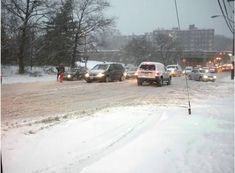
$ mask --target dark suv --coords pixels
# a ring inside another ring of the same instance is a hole
[[[76,80],[80,80],[84,78],[84,76],[87,72],[87,68],[86,67],[82,67],[81,66],[73,68],[68,71],[65,72],[64,77],[65,80],[72,80],[70,81]]]
[[[138,85],[142,85],[143,82],[147,82],[151,83],[155,82],[156,83],[160,86],[162,86],[166,81],[167,85],[170,85],[171,83],[171,76],[164,65],[162,63],[154,62],[142,62],[139,66],[137,72],[137,83]]]
[[[117,80],[122,81],[125,79],[126,75],[125,69],[121,64],[115,63],[105,63],[101,64],[98,64],[92,68],[89,72],[85,74],[85,79],[88,83],[94,81],[101,81],[106,82],[115,81]]]

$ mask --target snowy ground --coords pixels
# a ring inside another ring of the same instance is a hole
[[[224,90],[224,97],[211,97],[199,92],[196,98],[191,97],[192,109],[192,115],[188,116],[187,106],[178,105],[162,105],[149,103],[144,105],[111,107],[99,110],[92,114],[81,118],[72,118],[36,132],[30,130],[34,127],[29,126],[25,126],[7,131],[3,133],[2,140],[3,164],[4,172],[9,173],[42,173],[40,172],[72,173],[157,173],[234,173],[234,91],[231,89],[234,84],[228,77],[220,80],[214,88],[210,88],[214,92],[217,90]]]

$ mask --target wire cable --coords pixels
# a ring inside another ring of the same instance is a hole
[[[178,12],[178,9],[176,0],[175,1],[175,5],[177,17],[178,27],[179,31],[180,29],[180,24]]]
[[[230,21],[230,18],[228,14],[227,8],[225,2],[225,0],[223,0],[223,4],[226,15],[226,19],[227,19],[229,24],[232,29],[233,27],[233,26]]]
[[[234,33],[232,28],[230,28],[230,25],[229,25],[226,17],[223,10],[222,6],[220,2],[220,0],[217,0],[218,3],[221,11],[225,20],[226,23],[229,29],[232,33]]]

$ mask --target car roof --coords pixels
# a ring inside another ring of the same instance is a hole
[[[180,65],[174,64],[170,65],[167,65],[167,67],[170,66],[176,67]]]
[[[159,62],[145,61],[146,62],[141,62],[140,65],[146,65],[144,64],[149,65],[154,65],[152,64],[157,65],[163,65],[163,64]]]

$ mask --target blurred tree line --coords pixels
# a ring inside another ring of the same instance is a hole
[[[177,63],[183,53],[180,41],[174,34],[165,33],[160,31],[155,32],[151,35],[146,34],[142,35],[122,36],[119,31],[115,29],[115,18],[107,16],[104,11],[110,7],[109,1],[104,0],[24,0],[1,0],[1,64],[19,64],[19,73],[23,75],[25,66],[52,65],[57,65],[61,63],[73,67],[76,61],[86,61],[88,56],[86,52],[89,50],[121,50],[121,56],[132,61],[132,63],[137,65],[143,61],[158,61],[166,64]],[[215,50],[226,50],[231,49],[232,41],[222,36],[215,36]]]
[[[25,71],[25,65],[29,66],[38,65],[57,65],[60,63],[64,63],[65,65],[74,66],[75,62],[82,59],[88,46],[90,49],[95,48],[98,33],[102,32],[108,28],[114,26],[115,18],[106,16],[103,12],[111,6],[107,0],[63,0],[59,1],[55,0],[2,0],[1,3],[2,8],[1,11],[1,64],[19,64],[19,74],[23,74]]]
[[[136,36],[132,38],[129,42],[124,48],[123,50],[126,55],[131,57],[135,57],[135,62],[133,63],[137,65],[139,64],[143,61],[156,61],[161,62],[164,64],[176,63],[180,60],[179,59],[182,54],[182,49],[180,44],[180,40],[179,40],[174,36],[170,34],[164,33],[160,31],[158,32],[154,32],[153,35],[149,36],[150,35],[146,34],[142,36]]]

